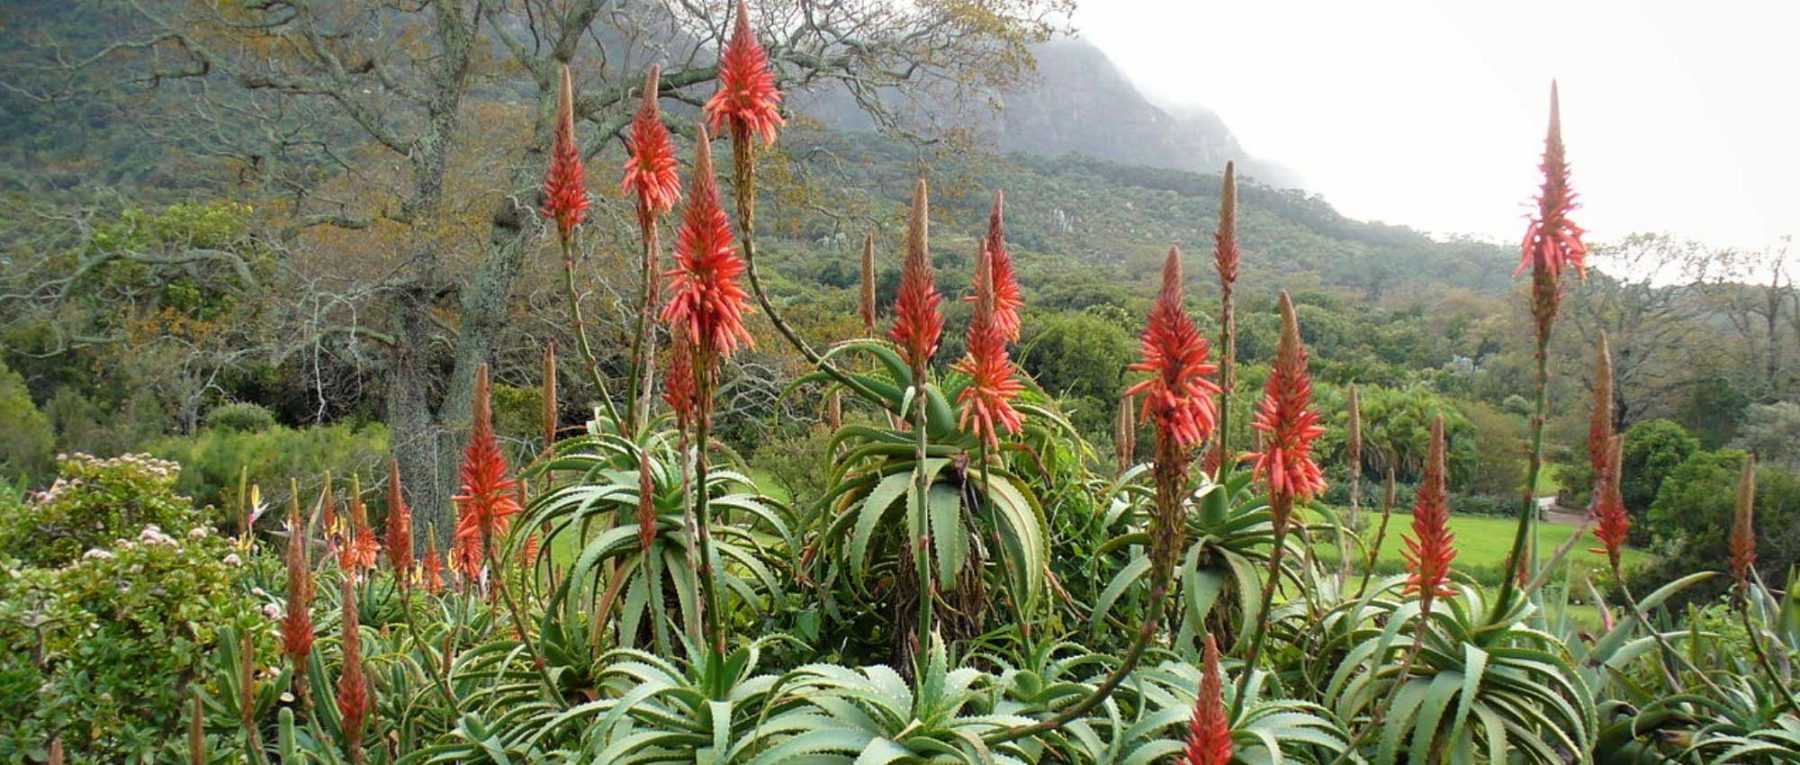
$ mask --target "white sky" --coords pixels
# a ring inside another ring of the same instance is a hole
[[[1285,164],[1348,216],[1403,224],[1437,234],[1464,233],[1505,242],[1521,236],[1526,205],[1536,188],[1551,78],[1560,81],[1564,135],[1582,208],[1575,216],[1597,242],[1637,231],[1666,231],[1720,245],[1760,248],[1784,234],[1800,235],[1800,1],[1707,2],[1377,0],[1352,2],[1147,0],[1083,0],[1073,20],[1080,34],[1103,48],[1151,99],[1200,105],[1218,112],[1251,154]]]

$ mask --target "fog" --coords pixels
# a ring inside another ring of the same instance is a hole
[[[1438,234],[1462,234],[1503,241],[1517,238],[1536,184],[1551,78],[1560,81],[1565,137],[1583,207],[1577,219],[1600,240],[1636,231],[1667,231],[1721,245],[1759,247],[1800,231],[1800,67],[1793,52],[1800,39],[1800,3],[1457,2],[1308,2],[1198,3],[1187,0],[1085,0],[1074,18],[1079,32],[1105,50],[1150,97],[1166,104],[1200,104],[1220,113],[1249,152],[1289,166],[1342,211],[1355,217],[1404,224]]]

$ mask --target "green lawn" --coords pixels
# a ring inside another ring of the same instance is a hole
[[[1453,515],[1450,522],[1458,553],[1452,569],[1487,584],[1497,583],[1516,530],[1517,519],[1485,516]],[[1392,518],[1377,561],[1377,573],[1388,573],[1404,571],[1402,535],[1410,535],[1411,515],[1396,512]],[[1606,557],[1589,533],[1565,559],[1563,565],[1580,581],[1599,573],[1603,579],[1610,577]],[[1541,556],[1547,557],[1570,537],[1577,527],[1540,522],[1538,526]],[[1643,551],[1626,548],[1621,563],[1628,570],[1648,563],[1652,557]],[[1325,540],[1317,545],[1320,559],[1336,561],[1338,554],[1335,543]],[[1367,513],[1365,527],[1372,529],[1379,523],[1379,514]]]

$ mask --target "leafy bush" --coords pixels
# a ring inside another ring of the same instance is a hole
[[[21,375],[0,362],[0,422],[6,423],[6,434],[0,441],[0,478],[29,477],[43,474],[49,468],[54,436],[49,420],[33,403]]]
[[[327,471],[342,477],[358,471],[366,477],[382,470],[389,443],[387,427],[377,424],[358,427],[346,424],[296,429],[279,425],[259,432],[214,428],[187,437],[167,437],[150,444],[150,451],[161,457],[174,460],[185,466],[177,487],[203,504],[229,508],[235,500],[241,471],[247,470],[249,482],[261,485],[272,504],[279,506],[292,477],[306,484]]]
[[[206,417],[207,427],[253,433],[261,432],[274,427],[276,423],[273,413],[263,406],[248,402],[236,402],[218,406],[209,411]]]
[[[1658,565],[1643,574],[1651,584],[1671,580],[1695,571],[1723,569],[1728,556],[1728,537],[1735,505],[1736,488],[1746,454],[1727,449],[1697,452],[1668,475],[1645,521],[1663,554]],[[1756,566],[1770,585],[1780,589],[1790,566],[1800,562],[1800,476],[1773,466],[1758,469],[1754,517],[1757,555]],[[1689,591],[1689,598],[1704,598],[1722,592],[1728,582],[1720,578]]]
[[[58,480],[46,490],[27,497],[27,501],[15,507],[0,505],[0,554],[34,566],[59,566],[74,560],[89,549],[106,546],[150,524],[177,534],[184,533],[201,522],[189,500],[175,493],[179,465],[143,455],[128,455],[107,460],[77,453],[60,459]]]
[[[151,524],[126,539],[93,549],[63,568],[17,568],[17,561],[9,562],[10,575],[0,578],[0,714],[0,760],[40,759],[49,740],[58,735],[75,762],[144,761],[178,737],[169,733],[183,728],[185,687],[202,671],[224,626],[257,627],[271,635],[273,624],[235,584],[237,559],[227,543],[202,526],[174,536]]]
[[[1643,515],[1657,497],[1664,479],[1700,448],[1699,441],[1678,424],[1663,418],[1638,423],[1625,432],[1621,460],[1621,491],[1628,509],[1635,515]]]

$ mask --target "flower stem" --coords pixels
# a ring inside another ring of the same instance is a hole
[[[1292,494],[1278,493],[1273,498],[1275,505],[1274,512],[1277,519],[1273,546],[1269,559],[1269,576],[1264,585],[1256,627],[1251,639],[1251,646],[1245,658],[1245,669],[1239,679],[1233,702],[1233,719],[1241,710],[1251,677],[1254,673],[1266,635],[1274,592],[1278,588],[1281,570],[1280,565],[1284,550],[1293,501]]]
[[[1545,423],[1548,406],[1548,357],[1549,332],[1547,324],[1537,334],[1536,359],[1536,389],[1528,467],[1519,520],[1513,544],[1508,556],[1499,595],[1496,600],[1490,621],[1496,621],[1510,606],[1516,583],[1523,571],[1535,569],[1536,500],[1534,495],[1541,475]]]
[[[654,377],[654,361],[656,342],[653,318],[658,297],[656,263],[660,248],[659,233],[656,223],[652,220],[642,231],[642,250],[640,297],[640,310],[634,334],[632,376],[629,389],[630,416],[627,429],[633,434],[649,420]]]
[[[915,435],[915,503],[912,540],[918,590],[917,641],[916,657],[925,655],[930,642],[935,584],[931,581],[931,569],[927,505],[929,486],[926,465],[928,443],[926,406],[925,371],[921,366],[914,369],[913,424]]]
[[[703,619],[711,646],[720,657],[725,652],[724,615],[714,548],[711,537],[708,503],[708,452],[713,372],[712,359],[704,358],[705,351],[697,349],[695,366],[699,389],[699,410],[696,417],[695,480],[695,517],[701,558],[700,565],[701,582],[706,603]]]
[[[614,423],[621,423],[620,417],[612,401],[590,342],[581,310],[574,272],[573,244],[570,238],[564,237],[561,241],[564,269],[564,286],[579,347],[590,375],[608,415]]]

